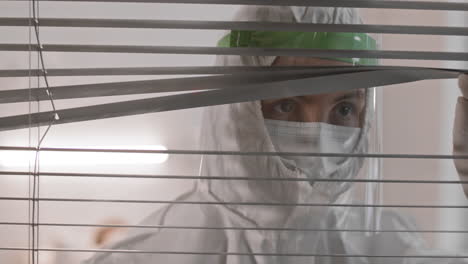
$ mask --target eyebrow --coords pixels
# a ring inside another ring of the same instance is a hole
[[[357,90],[347,93],[333,99],[335,100],[332,101],[336,102],[345,100],[349,99],[360,98],[364,97],[364,92],[360,90]]]
[[[335,98],[333,98],[333,103],[345,100],[352,99],[361,98],[365,96],[365,91],[359,90],[354,90],[349,92],[348,92],[339,96]],[[289,97],[292,98],[298,98],[303,99],[303,100],[307,98],[307,95],[303,95],[305,96],[301,96]],[[273,100],[273,102],[276,102],[281,100],[285,98],[283,98],[279,99]]]

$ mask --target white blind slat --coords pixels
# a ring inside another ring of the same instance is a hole
[[[325,66],[327,67],[311,66],[306,67],[298,66],[277,66],[273,67],[253,66],[208,66],[186,67],[130,67],[108,68],[47,68],[47,75],[51,77],[72,76],[103,76],[126,75],[206,75],[229,74],[237,74],[240,76],[244,73],[272,73],[280,74],[289,71],[305,71],[309,72],[313,71],[320,72],[331,71],[331,68],[351,68],[350,71],[372,70],[395,69],[406,69],[410,70],[421,69],[420,67],[398,66],[388,66],[381,65],[377,66],[355,66],[351,67],[347,66]],[[43,70],[27,69],[10,69],[6,70],[0,70],[0,77],[18,77],[39,76],[43,74]],[[468,69],[457,69],[439,68],[443,70],[461,72],[468,72]]]
[[[435,79],[456,78],[460,73],[450,71],[426,69],[424,70],[388,70],[347,73],[318,77],[304,78],[293,80],[272,82],[253,85],[243,85],[235,89],[224,89],[173,95],[121,102],[65,109],[54,111],[4,117],[0,118],[0,131],[23,128],[33,125],[42,125],[59,124],[108,118],[166,111],[240,102],[298,96],[308,94],[317,94],[336,91],[343,91],[366,87],[373,87],[429,79]],[[314,80],[314,89],[310,89],[310,80]],[[346,86],[340,85],[347,82]],[[60,119],[55,118],[59,115]]]

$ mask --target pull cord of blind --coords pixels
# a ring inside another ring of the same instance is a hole
[[[39,157],[41,145],[47,135],[55,120],[59,120],[59,116],[57,112],[53,98],[53,94],[51,93],[47,76],[47,72],[44,61],[43,52],[42,53],[43,47],[40,40],[39,25],[39,1],[32,0],[32,22],[34,27],[34,31],[37,43],[38,59],[38,63],[40,66],[46,87],[45,90],[52,107],[52,111],[55,113],[53,118],[42,136],[40,136],[40,130],[38,127],[38,137],[39,139],[35,155],[33,173],[32,196],[32,214],[30,214],[32,231],[31,244],[31,259],[33,264],[39,263],[39,251],[37,250],[39,247],[39,224],[39,214],[40,210],[39,201],[40,196],[39,167]],[[38,108],[41,106],[38,100]],[[31,41],[30,44],[32,46]]]

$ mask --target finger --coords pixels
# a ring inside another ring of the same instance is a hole
[[[463,74],[459,76],[459,86],[462,93],[464,97],[468,99],[468,74]]]

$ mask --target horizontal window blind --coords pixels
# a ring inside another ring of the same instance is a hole
[[[382,48],[377,50],[345,49],[238,47],[201,46],[183,42],[178,45],[156,45],[150,42],[143,45],[121,44],[109,37],[107,44],[86,44],[65,40],[61,43],[46,40],[54,30],[73,30],[99,32],[118,30],[123,35],[132,30],[143,30],[149,37],[151,30],[210,31],[320,32],[384,34],[388,36],[450,38],[466,41],[468,27],[459,25],[440,26],[372,23],[357,24],[298,23],[215,20],[205,17],[201,20],[122,18],[109,18],[104,14],[102,18],[42,17],[43,5],[50,7],[57,4],[105,5],[109,13],[118,5],[142,5],[156,9],[163,4],[175,6],[195,5],[231,7],[235,5],[318,7],[341,7],[378,10],[383,13],[398,10],[421,12],[468,12],[468,2],[360,0],[134,0],[48,0],[34,1],[12,0],[1,3],[10,6],[29,7],[28,16],[9,15],[7,11],[0,11],[0,30],[27,30],[29,43],[13,41],[5,34],[0,45],[0,54],[20,57],[27,53],[29,66],[13,67],[0,69],[0,106],[9,113],[0,115],[0,132],[5,138],[0,144],[0,178],[6,179],[3,185],[16,181],[24,183],[21,192],[13,188],[0,192],[0,203],[11,211],[22,211],[24,217],[0,218],[1,233],[19,237],[28,243],[7,242],[8,237],[1,237],[0,252],[5,254],[6,263],[14,263],[14,252],[26,252],[27,258],[17,263],[59,263],[59,258],[45,260],[45,253],[69,253],[89,257],[96,253],[194,256],[285,257],[321,258],[388,259],[400,263],[405,259],[457,260],[468,261],[468,254],[448,253],[407,254],[357,253],[337,254],[325,252],[196,251],[188,249],[160,250],[110,248],[97,244],[93,247],[82,247],[78,243],[48,244],[50,230],[86,230],[169,230],[179,231],[182,236],[195,230],[231,232],[269,231],[302,234],[312,232],[358,234],[373,232],[386,234],[451,235],[467,238],[468,227],[394,228],[254,226],[170,224],[105,223],[86,219],[96,219],[83,210],[81,219],[67,218],[74,206],[97,206],[114,213],[135,206],[128,212],[144,211],[139,206],[165,206],[182,205],[190,207],[214,206],[279,207],[329,208],[396,209],[423,211],[458,211],[452,215],[462,215],[468,208],[466,203],[408,201],[404,203],[331,202],[245,201],[218,201],[161,199],[145,188],[168,181],[190,183],[197,181],[228,182],[235,184],[279,183],[284,185],[309,182],[309,178],[270,177],[231,175],[208,175],[192,173],[165,173],[151,167],[148,173],[141,173],[138,161],[128,166],[131,172],[121,172],[118,164],[110,165],[107,171],[99,171],[99,160],[90,161],[91,171],[82,171],[80,167],[66,166],[56,157],[77,153],[92,157],[92,153],[127,155],[168,155],[175,162],[170,166],[176,171],[188,164],[197,163],[201,157],[275,157],[362,158],[404,164],[414,162],[429,167],[438,162],[468,161],[468,154],[445,154],[426,152],[359,153],[239,151],[183,148],[188,139],[177,138],[169,149],[149,149],[118,147],[107,149],[93,146],[87,140],[88,135],[71,136],[66,142],[56,141],[55,127],[65,126],[83,133],[88,123],[113,122],[134,132],[130,137],[134,140],[145,127],[154,125],[161,130],[178,122],[187,124],[186,138],[194,138],[193,127],[202,127],[199,117],[189,116],[202,108],[213,106],[335,92],[345,92],[357,89],[385,86],[389,90],[401,89],[399,85],[418,81],[431,82],[455,78],[467,72],[468,50],[403,50]],[[85,68],[61,61],[48,68],[48,59],[57,54],[67,56],[163,56],[284,56],[320,58],[377,59],[385,61],[379,65],[343,66],[222,66],[192,65],[161,59],[141,59],[142,65],[130,66],[122,59],[122,64],[98,67],[92,63]],[[414,197],[421,186],[460,188],[468,180],[449,178],[443,179],[423,178],[409,170],[408,175],[386,178],[316,178],[313,182],[327,184],[374,184],[380,188],[387,186],[414,186]],[[181,111],[180,120],[167,119],[163,122],[154,124],[143,122],[142,128],[132,126],[131,119],[144,118],[145,114],[166,115]],[[94,190],[82,193],[74,188],[61,190],[57,181],[70,185],[81,183]],[[17,156],[28,161],[26,167],[9,167],[8,161]],[[45,153],[55,153],[53,166],[41,165]],[[27,141],[20,145],[10,139],[15,133],[26,135]],[[103,136],[103,141],[124,134],[129,130],[116,130]],[[120,189],[118,197],[105,196],[107,187]],[[112,187],[113,181],[134,182],[137,187],[121,185]],[[29,87],[16,87],[13,80],[26,80]],[[163,66],[153,66],[145,60],[153,60]],[[84,147],[74,147],[76,138]],[[48,144],[49,140],[58,143],[58,147]],[[79,263],[75,260],[66,260],[62,263]],[[130,196],[140,192],[144,198]],[[180,125],[172,137],[181,132]],[[16,111],[18,105],[27,111]],[[87,193],[100,193],[95,198]],[[441,67],[433,67],[431,62],[435,62]],[[153,181],[147,186],[141,181]],[[311,91],[311,82],[317,87]],[[429,141],[427,145],[441,144]],[[410,62],[417,61],[418,67]],[[16,228],[24,228],[15,233]]]

